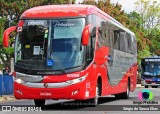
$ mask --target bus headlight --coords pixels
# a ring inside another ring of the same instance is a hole
[[[87,78],[88,74],[88,72],[86,75],[79,78],[73,79],[74,80],[65,81],[70,84],[75,84],[83,81]]]

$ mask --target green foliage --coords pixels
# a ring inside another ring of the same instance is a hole
[[[158,26],[160,27],[160,12],[159,14],[160,10],[160,2],[159,4],[157,0],[151,0],[153,1],[149,0],[140,0],[135,3],[136,5],[136,10],[140,15],[142,18],[143,23],[142,24],[143,28],[147,29],[146,30],[154,28]]]
[[[140,0],[136,2],[136,10],[139,15],[137,18],[136,22],[138,23],[140,22],[139,26],[140,24],[139,30],[141,33],[140,40],[143,41],[139,44],[143,47],[147,47],[145,46],[148,45],[149,49],[150,50],[144,51],[144,48],[143,48],[139,50],[139,54],[141,54],[147,55],[147,52],[150,51],[151,55],[156,55],[160,56],[160,35],[159,37],[160,31],[160,4],[155,0],[152,1],[148,0]],[[140,21],[138,21],[139,19],[140,17]],[[144,53],[146,52],[146,54]],[[142,55],[138,55],[140,56]]]
[[[134,11],[132,13],[131,11],[128,15],[127,13],[129,20],[130,18],[131,24],[134,24],[136,26],[130,26],[132,30],[133,29],[138,29],[136,28],[141,29],[143,28],[141,27],[143,22],[142,19],[142,18],[139,13],[138,13]]]
[[[0,59],[5,66],[9,66],[10,62],[10,58],[13,57],[14,51],[13,47],[12,46],[8,48],[3,48],[2,42],[2,38],[4,29],[4,27],[6,20],[5,18],[0,18]],[[1,66],[2,68],[2,65]]]
[[[160,33],[160,29],[156,28],[155,28],[153,29],[152,29],[150,34],[151,35],[147,36],[151,38],[151,44],[153,45],[150,46],[151,50],[151,52],[155,53],[156,55],[160,55],[160,35],[159,37]]]
[[[138,54],[138,63],[140,63],[141,59],[147,57],[151,56],[151,53],[148,45],[147,47],[146,45],[145,49],[139,51]]]

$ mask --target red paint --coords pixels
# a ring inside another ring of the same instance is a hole
[[[4,47],[8,47],[9,45],[9,37],[10,33],[16,30],[16,26],[13,26],[9,28],[4,31],[3,36],[3,45]]]
[[[30,9],[25,11],[21,16],[21,18],[45,18],[49,17],[47,18],[56,17],[63,17],[78,16],[84,16],[90,12],[91,12],[96,11],[94,10],[92,11],[91,8],[92,9],[96,8],[94,6],[90,6],[89,8],[88,7],[87,5],[49,5],[47,6],[41,6],[33,8]],[[89,11],[88,9],[91,9]]]

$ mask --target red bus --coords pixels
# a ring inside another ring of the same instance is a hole
[[[65,99],[86,100],[96,106],[98,103],[98,96],[115,95],[116,98],[121,98],[128,99],[130,91],[134,91],[136,87],[137,61],[136,39],[134,33],[127,29],[121,24],[113,18],[96,7],[91,5],[48,5],[44,6],[35,7],[25,11],[21,16],[18,25],[9,28],[4,32],[3,39],[3,43],[6,48],[9,44],[9,35],[12,31],[16,31],[15,48],[15,62],[14,66],[15,72],[13,73],[14,77],[14,94],[16,99],[34,99],[35,105],[38,106],[45,106],[45,99]]]

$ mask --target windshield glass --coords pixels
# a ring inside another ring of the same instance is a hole
[[[29,68],[32,69],[43,69],[45,68],[45,64],[47,53],[48,34],[49,21],[45,20],[25,20],[23,25],[22,27],[18,27],[18,36],[16,41],[15,52],[15,61],[17,66],[23,67],[27,69]]]
[[[66,69],[80,66],[83,64],[84,60],[84,48],[81,44],[81,42],[82,32],[85,25],[85,19],[83,18],[77,18],[75,19],[66,19],[44,20],[25,20],[24,19],[22,27],[18,27],[18,32],[15,44],[15,65],[22,68],[32,70],[54,70],[59,70],[63,71]]]
[[[156,63],[149,63],[145,64],[144,70],[144,74],[147,75],[160,75],[160,64]]]
[[[85,23],[85,19],[84,18],[80,18],[78,19],[66,19],[52,20],[51,23],[51,32],[50,49],[50,55],[48,59],[49,60],[53,61],[53,65],[48,69],[52,69],[57,70],[63,67],[63,69],[71,68],[79,66],[81,66],[83,62],[84,57],[84,48],[81,44],[81,41],[82,31],[84,27]]]

